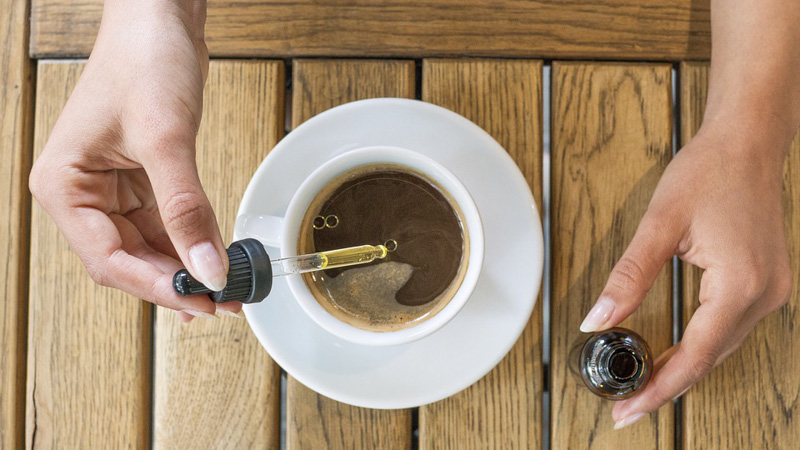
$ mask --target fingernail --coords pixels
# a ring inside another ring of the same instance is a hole
[[[179,313],[181,312],[177,310],[173,311],[180,321],[185,324],[189,323],[190,321],[194,319],[194,316],[189,316],[182,314]]]
[[[217,309],[218,313],[237,318],[238,319],[242,319],[244,318],[243,313],[239,312],[240,313],[236,313],[229,311],[221,309]]]
[[[189,259],[200,282],[214,291],[220,291],[225,288],[227,277],[224,266],[216,249],[209,241],[192,246],[189,251]]]
[[[614,430],[618,430],[627,426],[631,425],[639,420],[646,415],[643,413],[638,413],[625,418],[624,418],[614,424]]]
[[[580,332],[591,332],[598,331],[610,318],[615,308],[614,301],[607,297],[600,297],[594,306],[590,311],[580,326]]]
[[[691,386],[685,389],[673,398],[673,401],[676,400],[684,395],[691,387]]]
[[[195,317],[202,318],[207,318],[218,319],[220,318],[215,315],[200,311],[188,309],[186,309],[180,310]]]

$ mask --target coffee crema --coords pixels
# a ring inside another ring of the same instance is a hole
[[[303,275],[304,280],[317,300],[328,312],[341,321],[365,330],[383,332],[409,328],[434,315],[444,308],[459,288],[466,272],[469,249],[468,231],[463,227],[462,213],[450,196],[427,178],[404,167],[392,165],[369,165],[356,168],[340,176],[319,193],[309,206],[301,226],[298,253],[303,254],[368,244],[373,246],[391,240],[397,241],[397,248],[385,258],[366,265],[332,269]],[[313,221],[319,216],[334,216],[339,219],[337,226],[315,229]]]

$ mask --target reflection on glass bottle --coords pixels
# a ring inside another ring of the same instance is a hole
[[[651,376],[652,370],[652,359],[650,351],[645,341],[637,334],[630,330],[622,328],[613,328],[595,333],[581,346],[576,348],[571,357],[571,363],[577,363],[579,373],[584,383],[594,393],[609,400],[622,400],[628,398],[645,386]]]

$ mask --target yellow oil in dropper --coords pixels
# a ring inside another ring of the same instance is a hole
[[[252,238],[246,238],[231,244],[227,251],[230,262],[226,288],[221,291],[213,291],[191,276],[185,268],[177,271],[173,277],[173,289],[181,296],[208,294],[214,302],[221,303],[232,301],[240,301],[244,303],[257,303],[267,297],[272,287],[272,277],[303,273],[369,263],[378,259],[382,259],[397,248],[397,241],[390,240],[381,245],[364,245],[272,260],[271,261],[262,243]],[[265,265],[269,259],[270,266]]]
[[[397,243],[392,239],[383,244],[377,245],[364,245],[297,256],[283,258],[271,261],[273,277],[310,272],[369,263],[377,259],[382,259],[397,248]]]

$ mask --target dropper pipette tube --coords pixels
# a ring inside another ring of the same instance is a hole
[[[273,277],[304,273],[368,263],[378,259],[384,259],[388,253],[386,245],[363,245],[359,246],[346,248],[278,259],[271,261]]]
[[[219,303],[238,301],[245,303],[254,303],[262,301],[271,291],[273,277],[304,273],[368,263],[378,259],[382,259],[397,248],[397,242],[391,239],[380,245],[365,245],[314,253],[271,260],[262,243],[255,239],[247,238],[235,242],[227,249],[228,257],[230,262],[226,287],[221,291],[213,291],[191,276],[186,269],[179,270],[173,277],[173,288],[181,296],[208,294],[212,301]]]

